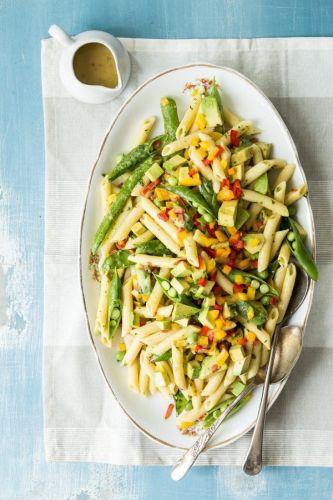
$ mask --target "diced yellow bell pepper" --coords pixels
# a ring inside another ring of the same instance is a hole
[[[232,268],[228,265],[224,265],[222,269],[223,273],[228,274],[232,271]]]
[[[165,201],[170,200],[170,192],[162,188],[155,187],[155,193],[158,200]]]
[[[237,274],[239,275],[236,275],[234,279],[236,284],[243,284],[243,276],[241,274]]]
[[[218,132],[210,132],[209,134],[212,138],[215,142],[216,141],[222,137],[222,134]]]
[[[238,266],[239,269],[243,270],[247,268],[248,266],[249,268],[250,263],[250,259],[248,258],[246,259],[242,259],[244,260],[239,261]]]
[[[217,310],[210,310],[209,312],[208,310],[207,316],[209,320],[213,322],[214,321],[218,318],[219,315],[219,311]]]
[[[210,145],[211,144],[207,141],[201,141],[200,143],[200,147],[204,149],[206,152],[209,149]]]
[[[198,128],[201,130],[205,128],[207,124],[207,122],[204,115],[203,114],[199,114],[197,118],[196,117],[196,122],[195,122]]]
[[[202,148],[200,147],[196,149],[196,152],[199,156],[201,160],[205,159],[205,158],[207,154],[207,152]]]
[[[231,235],[235,235],[237,233],[237,229],[234,227],[228,227],[228,230]]]
[[[216,319],[215,326],[216,328],[221,329],[222,329],[222,328],[224,324],[223,320],[221,319]]]
[[[256,339],[256,334],[254,332],[248,331],[245,335],[248,341],[250,342],[254,342]]]
[[[222,340],[226,337],[227,333],[223,330],[218,329],[218,330],[215,331],[214,336],[214,340],[218,342]]]
[[[154,318],[158,321],[163,321],[164,320],[164,316],[160,315],[156,315],[156,318]]]
[[[188,422],[184,421],[186,422],[181,422],[179,426],[180,428],[180,429],[184,430],[189,428],[193,426],[196,423],[194,422]]]
[[[184,241],[188,235],[188,234],[185,230],[178,232],[178,239],[180,246],[184,246]]]
[[[216,297],[216,301],[218,305],[222,305],[225,301],[225,298],[222,296],[218,296],[220,297]]]
[[[189,151],[187,148],[184,153],[184,158],[188,160],[189,158]]]
[[[192,176],[193,177],[189,176],[185,179],[182,179],[179,183],[180,185],[189,187],[202,185],[201,184],[201,180],[200,177],[198,173],[197,173]]]
[[[233,297],[235,300],[246,301],[248,300],[247,294],[245,293],[239,292],[241,293],[237,293],[233,294]]]
[[[215,232],[215,236],[216,236],[219,242],[226,242],[228,239],[226,235],[221,231],[220,230],[216,230]]]
[[[253,307],[249,307],[247,311],[247,319],[249,320],[253,319],[254,315],[254,311]]]
[[[203,361],[204,357],[204,355],[202,354],[198,354],[195,356],[195,360],[200,362]]]
[[[227,188],[222,188],[222,189],[217,195],[217,200],[221,202],[225,201],[229,201],[234,199],[234,195],[233,191]]]
[[[198,146],[200,141],[199,137],[195,136],[191,139],[191,145],[195,147],[197,147]]]
[[[233,168],[229,168],[228,171],[228,175],[232,176],[236,173],[235,168],[231,167]]]
[[[229,247],[225,248],[220,248],[216,249],[216,256],[219,257],[224,258],[228,257],[231,251]]]
[[[118,348],[118,350],[122,352],[126,351],[126,345],[123,343],[119,343]]]
[[[209,260],[206,265],[207,272],[209,273],[213,271],[216,267],[216,263],[213,259],[209,259]]]
[[[256,290],[252,287],[250,286],[247,290],[248,301],[249,300],[255,300],[255,298]]]
[[[226,159],[222,159],[220,162],[220,166],[222,170],[225,170],[227,168],[228,164],[228,163]]]
[[[209,342],[208,341],[208,337],[204,336],[199,336],[198,340],[198,344],[202,346],[207,346]]]
[[[218,355],[216,359],[216,363],[220,366],[221,366],[225,363],[229,356],[229,354],[227,350],[223,348],[221,352]]]
[[[218,147],[214,147],[212,151],[209,154],[207,158],[207,159],[211,161],[215,158],[219,151],[219,148]]]
[[[179,340],[175,342],[176,347],[185,347],[186,343],[186,341],[184,340]]]

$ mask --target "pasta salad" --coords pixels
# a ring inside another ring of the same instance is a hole
[[[251,122],[237,116],[223,104],[219,85],[213,80],[202,79],[185,86],[191,101],[183,117],[179,120],[176,102],[172,97],[162,97],[160,104],[164,133],[150,138],[156,119],[152,116],[143,121],[131,151],[118,157],[115,166],[101,179],[101,197],[104,215],[93,240],[90,264],[95,276],[100,282],[100,297],[96,315],[95,332],[107,347],[116,341],[118,347],[117,360],[127,368],[129,387],[145,396],[159,392],[167,397],[165,419],[176,411],[180,431],[195,434],[198,425],[208,428],[268,360],[272,337],[276,324],[282,321],[294,288],[297,273],[296,260],[314,281],[318,279],[317,267],[305,245],[306,232],[295,218],[296,211],[295,202],[307,193],[307,186],[288,187],[296,166],[272,155],[272,144],[258,140],[261,131]],[[246,398],[237,406],[236,411],[247,402]]]

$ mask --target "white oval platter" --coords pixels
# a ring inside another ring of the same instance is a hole
[[[149,79],[132,94],[116,115],[104,139],[91,175],[82,220],[80,244],[80,274],[83,297],[89,333],[102,372],[115,398],[129,418],[144,434],[161,444],[172,447],[185,449],[192,445],[195,438],[182,435],[177,428],[174,414],[168,421],[163,418],[168,402],[164,397],[157,395],[146,398],[129,390],[127,383],[127,370],[116,362],[115,352],[116,348],[109,349],[102,345],[93,332],[95,315],[98,301],[98,284],[93,280],[88,267],[91,244],[102,215],[99,194],[99,185],[102,174],[108,172],[118,154],[130,150],[140,121],[152,114],[160,118],[159,104],[161,96],[170,96],[175,98],[178,106],[179,115],[182,116],[188,104],[189,95],[182,93],[185,83],[194,81],[198,78],[215,78],[221,87],[224,104],[244,119],[250,120],[261,130],[260,139],[274,144],[273,156],[297,164],[292,184],[297,185],[305,183],[305,175],[300,163],[295,145],[287,128],[274,106],[258,87],[246,77],[230,68],[201,63],[169,69]],[[211,441],[209,447],[225,446],[236,440],[250,430],[254,425],[260,400],[260,390],[256,390],[252,398],[242,410],[224,423]],[[298,219],[308,232],[308,244],[315,253],[315,237],[312,213],[308,197],[298,201]],[[312,283],[307,297],[302,306],[290,322],[305,327],[312,301],[313,287]],[[272,385],[270,392],[270,406],[276,400],[285,383]],[[162,124],[160,119],[153,133],[162,133]]]

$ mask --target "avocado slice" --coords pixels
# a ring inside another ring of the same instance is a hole
[[[200,373],[201,369],[201,366],[199,362],[195,360],[191,360],[187,365],[187,376],[191,379],[195,379],[199,378]]]
[[[223,305],[223,317],[226,319],[230,319],[237,315],[236,307],[235,304],[228,304],[226,301]]]
[[[235,381],[231,386],[231,391],[233,395],[237,397],[243,391],[246,385],[238,381]]]
[[[212,374],[212,367],[217,364],[218,368],[219,369],[214,372],[227,368],[225,364],[221,366],[218,365],[217,360],[218,355],[214,355],[212,356],[206,356],[202,362],[201,365],[200,373],[198,378],[200,379],[204,379],[208,376]]]
[[[223,201],[218,213],[218,221],[219,225],[227,227],[234,227],[236,219],[237,213],[238,204],[238,200],[231,200],[229,201]]]
[[[188,263],[183,261],[179,263],[171,272],[172,275],[178,278],[181,278],[186,277],[191,275],[191,269]]]
[[[195,282],[202,278],[205,278],[206,276],[206,271],[202,270],[199,269],[192,272],[192,277]]]
[[[233,362],[234,361],[235,362],[243,360],[246,356],[243,348],[241,345],[234,345],[230,347],[229,354]]]
[[[254,254],[260,251],[264,243],[265,239],[264,235],[260,233],[249,233],[243,237],[244,244],[244,248],[251,254]]]
[[[196,314],[201,310],[198,308],[180,303],[175,303],[172,314],[172,321],[176,321],[181,319],[184,318],[190,317]]]
[[[214,294],[212,294],[214,293],[210,294],[206,297],[204,299],[202,303],[202,306],[205,307],[211,307],[215,306],[216,300]]]
[[[179,155],[176,155],[174,156],[163,163],[163,167],[168,170],[173,170],[177,168],[177,167],[186,163],[187,163],[187,160],[183,157]]]
[[[160,166],[159,164],[155,162],[147,171],[145,175],[148,177],[150,181],[153,181],[159,178],[164,172],[164,171]]]
[[[231,155],[231,164],[233,168],[239,164],[243,163],[243,164],[252,158],[253,154],[252,149],[252,145],[250,146],[242,149]]]
[[[271,153],[272,145],[271,143],[266,143],[261,141],[257,141],[256,144],[261,150],[264,160],[269,158]]]
[[[265,173],[260,176],[254,183],[253,187],[254,191],[255,191],[262,194],[267,194],[269,185],[268,180],[268,176],[266,171]]]
[[[206,121],[207,123],[207,127],[214,127],[218,125],[223,125],[220,109],[217,101],[215,97],[211,96],[202,96],[201,101],[201,108],[202,112],[205,116]]]
[[[147,294],[146,295],[151,293],[151,278],[150,274],[143,269],[136,269],[137,278],[139,286],[139,293],[143,294]]]
[[[236,180],[244,181],[245,171],[244,163],[241,163],[233,167],[235,171],[235,172],[231,177],[231,181],[233,182]]]
[[[213,281],[207,281],[206,285],[204,286],[199,286],[199,287],[195,293],[194,296],[194,298],[202,298],[209,295],[213,288],[215,284],[215,282]]]
[[[250,217],[250,213],[242,207],[238,206],[236,218],[235,223],[235,227],[237,230],[241,228],[249,218]]]
[[[158,320],[157,323],[161,330],[169,330],[171,328],[172,324],[171,320]]]
[[[188,290],[190,286],[186,281],[179,279],[175,278],[172,278],[171,282],[170,282],[172,287],[174,287],[179,294],[182,294]]]
[[[212,322],[209,318],[209,308],[203,308],[200,312],[198,318],[199,321],[202,325],[212,329],[215,327],[215,323]]]
[[[247,371],[250,363],[251,358],[251,354],[250,354],[243,359],[235,362],[234,364],[233,371],[233,375],[235,376],[239,376]]]

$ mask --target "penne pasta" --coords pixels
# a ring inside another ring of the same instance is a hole
[[[182,390],[186,389],[187,386],[186,383],[184,371],[183,348],[177,348],[174,343],[173,341],[172,343],[172,366],[174,379],[177,386]]]
[[[282,321],[285,314],[287,310],[290,300],[294,287],[296,279],[296,267],[293,263],[289,263],[287,267],[285,276],[280,296],[279,304],[278,305],[279,313],[278,324]]]
[[[145,119],[144,119],[140,125],[140,127],[133,145],[134,147],[143,144],[147,141],[151,131],[156,121],[156,120],[155,116],[151,116]]]
[[[303,184],[303,185],[297,188],[290,189],[292,190],[288,192],[287,192],[285,196],[285,205],[287,206],[291,205],[307,194],[308,190],[307,184]]]
[[[193,138],[198,137],[198,132],[195,132],[188,135],[165,146],[162,151],[162,156],[168,156],[187,148],[191,145],[191,142]],[[200,131],[203,133],[208,133],[213,131],[213,129],[211,128],[206,128]]]
[[[245,186],[249,185],[270,169],[274,167],[283,168],[286,164],[286,162],[282,160],[265,160],[261,161],[252,167],[246,172],[243,184]]]
[[[177,227],[171,222],[162,220],[159,216],[160,212],[156,205],[155,205],[148,199],[144,197],[140,197],[141,204],[144,210],[153,220],[158,226],[160,226],[163,231],[167,233],[167,235],[173,239],[177,246],[179,245],[178,232]]]
[[[187,237],[184,240],[184,246],[185,250],[186,258],[189,263],[195,267],[199,267],[199,261],[198,256],[197,247],[196,243],[193,238],[193,234],[189,233]]]
[[[276,214],[272,214],[268,219],[265,226],[263,234],[264,238],[264,242],[262,247],[259,252],[258,261],[258,272],[262,272],[262,271],[266,270],[270,262],[270,257],[273,243],[273,239],[275,235],[278,226],[280,222],[280,217]]]
[[[156,282],[153,289],[151,294],[146,304],[146,308],[153,317],[156,313],[163,296],[163,291],[159,283],[156,280]],[[161,268],[159,273],[159,277],[168,279],[170,275],[170,269],[168,268]]]
[[[257,203],[270,210],[286,218],[289,214],[288,209],[285,205],[281,203],[276,201],[268,196],[247,189],[243,189],[243,199],[248,201]]]
[[[189,107],[185,113],[176,131],[176,137],[178,140],[183,138],[188,132],[191,128],[194,121],[200,105],[200,96],[193,96],[192,99],[191,103]]]
[[[128,259],[133,263],[140,264],[144,266],[153,267],[168,268],[172,269],[179,263],[180,259],[168,257],[160,257],[143,254],[139,254],[135,255],[130,255]]]
[[[274,183],[273,184],[273,189],[282,182],[286,182],[287,183],[291,178],[292,177],[295,170],[295,165],[293,164],[287,164],[279,173]]]

